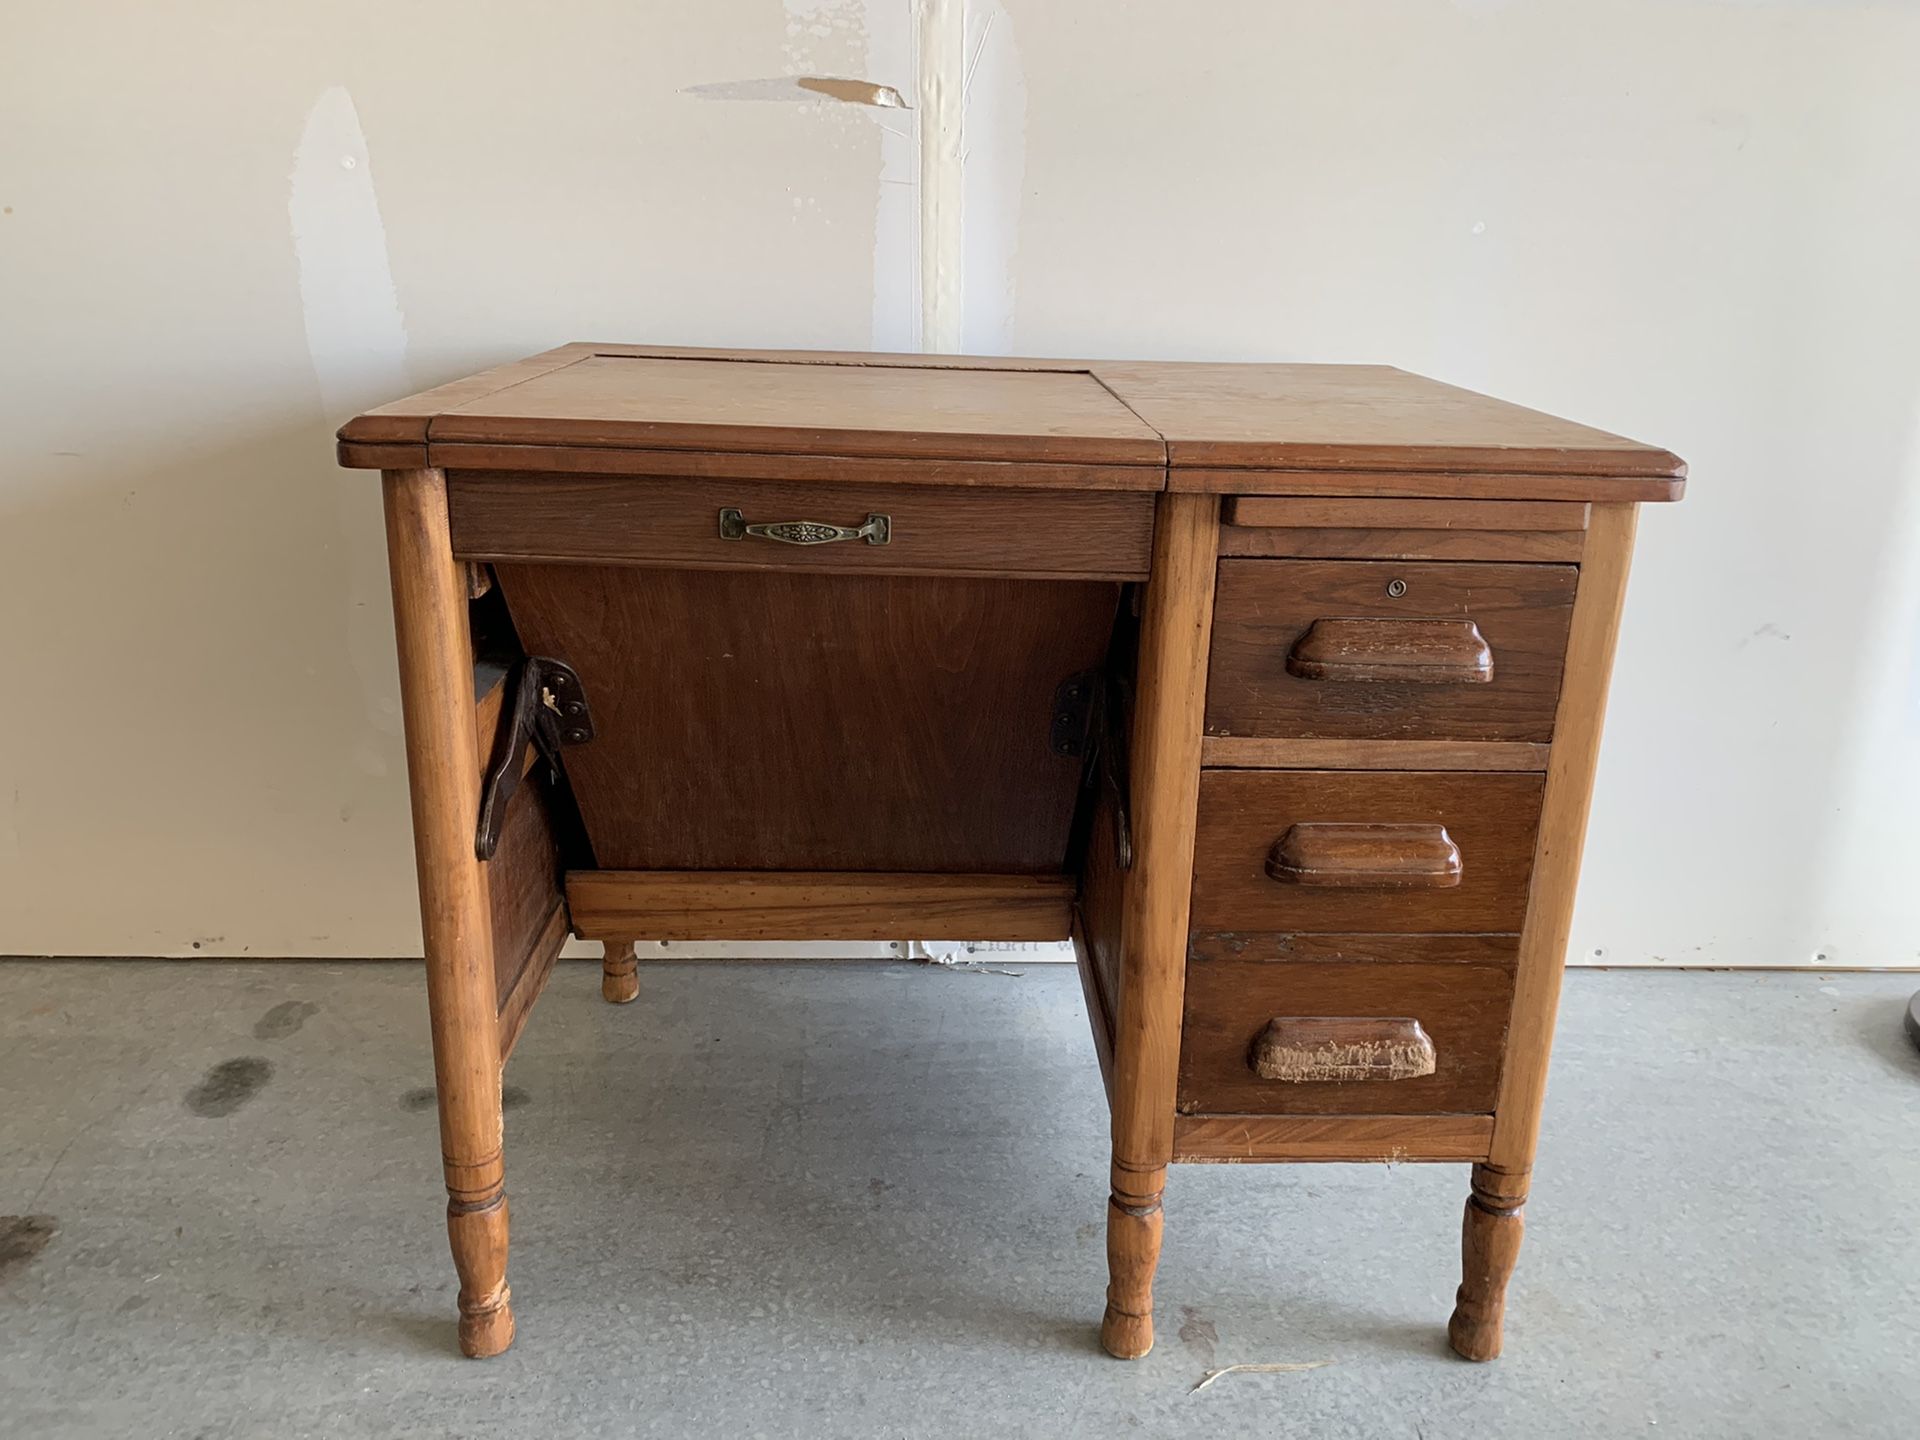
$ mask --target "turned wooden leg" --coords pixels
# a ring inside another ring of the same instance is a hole
[[[604,946],[603,963],[602,994],[605,1001],[616,1004],[626,1004],[636,999],[639,992],[637,973],[637,955],[634,943],[617,944],[609,942]]]
[[[1476,1361],[1492,1360],[1501,1353],[1507,1287],[1518,1258],[1524,1230],[1523,1210],[1528,1188],[1528,1175],[1506,1175],[1487,1164],[1473,1166],[1472,1191],[1465,1210],[1462,1235],[1463,1279],[1448,1330],[1451,1347],[1464,1358]]]
[[[1160,1252],[1164,1217],[1158,1190],[1148,1200],[1114,1191],[1108,1202],[1107,1254],[1110,1277],[1101,1334],[1102,1347],[1115,1358],[1134,1359],[1145,1356],[1153,1348],[1152,1283]]]
[[[515,1335],[506,1276],[508,1222],[502,1150],[501,1054],[486,870],[474,853],[480,789],[466,578],[450,547],[445,478],[439,470],[387,471],[383,486],[433,1045],[450,1242],[459,1279],[459,1343],[466,1355],[483,1358],[505,1350]]]
[[[1169,493],[1158,500],[1150,581],[1143,598],[1130,774],[1134,860],[1125,880],[1119,996],[1114,1021],[1112,1080],[1112,1163],[1107,1238],[1110,1279],[1101,1336],[1106,1351],[1122,1360],[1143,1357],[1153,1348],[1152,1283],[1162,1242],[1164,1181],[1172,1155],[1204,698],[1218,534],[1218,497]]]

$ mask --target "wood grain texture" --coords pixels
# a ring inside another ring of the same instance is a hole
[[[1454,964],[1514,970],[1517,960],[1517,936],[1508,934],[1461,933],[1451,934],[1405,934],[1383,933],[1326,934],[1263,932],[1195,932],[1189,940],[1190,968],[1214,961],[1336,965]]]
[[[1442,1113],[1484,1114],[1493,1108],[1512,995],[1511,969],[1451,962],[1427,965],[1409,959],[1383,965],[1369,961],[1272,963],[1246,958],[1219,958],[1193,962],[1187,977],[1178,1107],[1181,1113],[1315,1114]],[[1249,1067],[1249,1056],[1274,1017],[1415,1020],[1431,1039],[1436,1064],[1430,1074],[1390,1081],[1372,1079],[1288,1085],[1264,1078]]]
[[[1536,563],[1571,563],[1580,560],[1584,542],[1583,531],[1473,531],[1426,529],[1370,529],[1242,528],[1223,531],[1220,551],[1223,556],[1259,558],[1378,559]]]
[[[1508,1175],[1495,1166],[1481,1164],[1474,1167],[1471,1192],[1463,1217],[1462,1236],[1463,1281],[1447,1331],[1454,1351],[1465,1359],[1484,1362],[1498,1357],[1502,1349],[1507,1286],[1516,1265],[1524,1233],[1523,1210],[1528,1188],[1526,1175]]]
[[[607,448],[441,442],[425,447],[433,464],[450,471],[532,474],[867,484],[899,483],[904,472],[912,485],[964,488],[1156,492],[1165,488],[1166,473],[1164,465],[1103,465],[916,458],[907,462],[895,458],[806,453],[715,452],[611,449]]]
[[[1126,580],[1145,578],[1150,549],[1153,501],[1144,495],[1105,493],[1072,496],[1039,492],[741,482],[463,475],[451,482],[455,552],[468,559],[666,566],[795,573],[1008,575]],[[748,524],[804,520],[858,528],[872,512],[890,516],[890,539],[884,546],[855,541],[799,546],[755,538],[724,540],[718,525],[722,507],[738,508]]]
[[[1066,876],[848,873],[623,871],[602,869],[570,872],[565,883],[575,933],[586,939],[883,940],[903,938],[1056,942],[1070,937],[1074,883]]]
[[[513,360],[377,407],[346,423],[337,434],[342,446],[342,464],[364,464],[344,458],[347,445],[406,443],[425,444],[431,419],[445,411],[539,375],[571,364],[591,353],[593,347],[579,343],[560,346],[523,359]]]
[[[1297,738],[1462,739],[1536,742],[1550,740],[1578,571],[1572,566],[1222,559],[1206,715],[1207,733]],[[1433,619],[1472,622],[1491,652],[1492,678],[1485,683],[1446,685],[1367,679],[1306,678],[1290,670],[1290,657],[1303,638],[1322,619],[1403,621]]]
[[[1507,771],[1546,771],[1549,745],[1527,742],[1380,740],[1324,740],[1263,737],[1208,737],[1202,741],[1202,764],[1215,768]]]
[[[625,1004],[637,999],[639,991],[637,950],[634,943],[609,941],[603,946],[602,999],[611,1004]]]
[[[1334,498],[1314,496],[1241,496],[1223,500],[1223,522],[1236,527],[1326,528],[1508,532],[1578,531],[1587,528],[1589,506],[1576,502],[1463,502]]]
[[[501,995],[499,1022],[502,1066],[509,1059],[531,1016],[535,1003],[544,991],[569,936],[569,920],[563,904],[556,904],[548,914],[540,931],[530,946],[527,959],[514,978],[511,988]]]
[[[1113,1076],[1113,1025],[1111,1008],[1092,960],[1092,948],[1087,936],[1080,912],[1076,909],[1072,937],[1074,945],[1076,966],[1087,1008],[1091,1033],[1106,1095],[1111,1106]]]
[[[459,1278],[459,1345],[468,1356],[496,1355],[511,1343],[514,1327],[506,1278],[507,1215],[502,1154],[501,1051],[487,875],[473,852],[479,800],[474,665],[468,628],[465,572],[451,554],[444,475],[429,469],[386,472],[383,492],[423,934],[450,1241]]]
[[[564,869],[550,816],[548,791],[543,768],[538,775],[526,778],[508,801],[494,858],[486,865],[496,994],[502,1007],[526,967],[537,960],[540,939],[550,930],[555,911],[564,911],[563,880]],[[560,931],[566,929],[562,913]]]
[[[1540,775],[1516,774],[1209,770],[1202,776],[1192,901],[1192,924],[1195,931],[1515,933],[1523,924],[1543,783]],[[1313,822],[1442,826],[1459,850],[1459,884],[1437,889],[1307,887],[1276,882],[1265,867],[1274,843],[1294,825]]]
[[[1491,1160],[1516,1174],[1531,1169],[1547,1073],[1620,616],[1624,600],[1636,520],[1634,506],[1595,507],[1588,556],[1581,569],[1568,652],[1568,679],[1561,695],[1533,866],[1532,902],[1522,936],[1516,986],[1512,1053],[1502,1079]]]
[[[1492,1129],[1491,1115],[1383,1115],[1313,1116],[1196,1115],[1179,1117],[1175,1123],[1175,1161],[1187,1163],[1336,1162],[1378,1162],[1401,1163],[1474,1161],[1484,1158]]]
[[[1130,787],[1133,823],[1133,866],[1127,874],[1123,907],[1124,950],[1115,1023],[1111,1186],[1108,1233],[1110,1283],[1101,1341],[1110,1354],[1134,1359],[1152,1346],[1151,1286],[1161,1239],[1161,1197],[1172,1152],[1172,1120],[1177,1088],[1190,883],[1194,855],[1203,683],[1213,609],[1219,507],[1211,497],[1165,497],[1159,502],[1150,582],[1143,597],[1131,739]]]
[[[860,365],[831,367],[775,362],[744,364],[719,360],[651,358],[595,354],[442,411],[428,426],[431,441],[773,452],[813,452],[905,458],[1135,464],[1163,462],[1165,449],[1159,435],[1091,376],[1082,372]]]
[[[1287,651],[1285,673],[1297,679],[1353,684],[1424,685],[1490,684],[1494,673],[1492,652],[1473,619],[1461,618],[1411,618],[1397,617],[1325,618],[1314,620]]]
[[[1370,471],[1245,469],[1194,466],[1170,468],[1166,487],[1172,491],[1232,496],[1242,494],[1306,494],[1353,497],[1391,497],[1478,500],[1556,501],[1605,503],[1678,501],[1685,491],[1683,477],[1633,477],[1551,473],[1492,473],[1470,470],[1374,470]]]
[[[566,764],[598,864],[609,869],[899,871],[1057,874],[1064,868],[1083,763],[1052,748],[1053,701],[1063,680],[1101,665],[1118,607],[1117,585],[1043,581],[832,576],[499,564],[495,572],[528,651],[564,660],[579,674],[597,723],[597,739],[567,751]]]
[[[1100,379],[1166,439],[1171,466],[1386,471],[1450,471],[1581,476],[1595,480],[1594,493],[1605,494],[1607,477],[1671,477],[1684,474],[1682,462],[1664,450],[1387,366],[1100,362],[1094,368]]]

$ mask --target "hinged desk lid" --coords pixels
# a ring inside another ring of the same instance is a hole
[[[1012,462],[1163,466],[1166,450],[1158,434],[1084,369],[999,368],[827,361],[650,356],[587,350],[576,359],[425,416],[427,443],[465,443]]]

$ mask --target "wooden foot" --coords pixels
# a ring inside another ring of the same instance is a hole
[[[604,946],[602,988],[603,1000],[615,1004],[626,1004],[636,999],[639,994],[636,947],[630,942],[620,946],[610,942]]]
[[[1475,1361],[1491,1361],[1501,1353],[1506,1290],[1517,1261],[1524,1229],[1523,1208],[1527,1195],[1528,1175],[1506,1175],[1483,1163],[1473,1168],[1472,1192],[1466,1206],[1462,1233],[1463,1277],[1448,1330],[1451,1347],[1464,1358]]]
[[[485,1358],[500,1354],[510,1346],[516,1333],[506,1276],[508,1244],[508,1208],[504,1193],[477,1208],[467,1208],[461,1200],[450,1200],[448,1214],[449,1237],[460,1282],[459,1298],[459,1342],[462,1353],[471,1358]]]
[[[1101,1332],[1102,1347],[1115,1358],[1131,1360],[1146,1356],[1153,1348],[1152,1283],[1162,1243],[1163,1211],[1158,1195],[1146,1204],[1136,1204],[1115,1193],[1108,1202],[1107,1250],[1110,1280]]]

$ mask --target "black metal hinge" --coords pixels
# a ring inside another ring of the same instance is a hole
[[[485,862],[492,859],[498,847],[508,801],[520,783],[526,746],[533,743],[549,768],[550,779],[557,782],[561,771],[559,748],[591,741],[595,734],[592,716],[578,675],[563,662],[547,657],[529,656],[519,662],[510,678],[506,712],[483,785],[475,842],[476,856]]]

